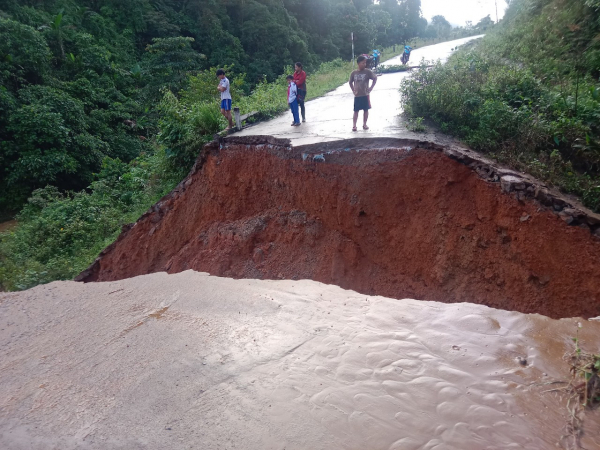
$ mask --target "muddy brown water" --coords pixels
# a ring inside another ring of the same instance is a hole
[[[452,302],[473,302],[498,308],[555,317],[591,317],[600,316],[600,240],[590,234],[590,229],[567,225],[560,216],[536,202],[501,193],[500,185],[483,180],[471,168],[452,159],[434,146],[414,141],[396,141],[396,146],[376,147],[377,142],[345,148],[343,140],[336,149],[319,155],[319,145],[294,148],[282,140],[260,137],[256,138],[234,138],[207,146],[194,170],[175,191],[156,205],[133,226],[127,227],[115,243],[106,249],[92,267],[78,278],[84,281],[112,281],[160,271],[172,273],[192,269],[230,278],[287,279],[312,279],[372,295]]]
[[[10,450],[89,449],[402,450],[474,450],[574,448],[565,436],[568,417],[565,395],[546,391],[569,379],[569,363],[562,357],[575,349],[571,338],[578,336],[585,351],[598,352],[600,323],[577,319],[554,320],[544,316],[497,310],[470,303],[451,304],[371,296],[307,280],[237,280],[215,277],[189,270],[175,274],[158,273],[112,282],[92,283],[56,282],[19,293],[0,294],[0,448]],[[581,445],[588,449],[600,448],[600,418],[595,411],[586,412]]]

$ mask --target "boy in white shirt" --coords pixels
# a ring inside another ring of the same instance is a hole
[[[223,69],[218,69],[216,74],[220,81],[217,88],[220,92],[221,98],[221,114],[228,120],[229,124],[228,129],[233,128],[233,124],[231,112],[232,102],[232,98],[230,92],[230,83],[226,76]]]
[[[293,76],[288,74],[287,78],[288,84],[288,103],[292,112],[293,116],[293,121],[291,125],[294,126],[299,126],[300,124],[298,106],[297,91],[297,87],[293,80]]]

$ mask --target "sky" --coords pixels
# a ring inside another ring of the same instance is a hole
[[[481,19],[489,14],[492,20],[496,21],[496,15],[495,0],[421,0],[421,7],[423,15],[429,22],[434,15],[443,15],[451,24],[456,25],[464,26],[466,21],[472,21],[474,25]],[[506,0],[497,0],[498,8],[498,19],[502,18],[506,5]]]

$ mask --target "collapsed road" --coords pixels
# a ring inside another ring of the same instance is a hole
[[[189,177],[120,235],[116,242],[106,249],[93,264],[76,279],[83,281],[112,281],[160,271],[175,273],[190,269],[225,277],[268,279],[311,279],[372,295],[452,302],[473,302],[508,310],[543,314],[553,318],[600,316],[600,242],[599,235],[600,217],[521,174],[501,168],[468,150],[444,147],[424,142],[392,139],[354,140],[294,147],[288,141],[265,137],[233,137],[206,145]]]

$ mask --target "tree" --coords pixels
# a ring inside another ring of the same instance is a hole
[[[481,19],[474,27],[477,31],[482,32],[486,31],[489,28],[495,25],[494,21],[491,19],[490,15],[487,15],[487,16]]]
[[[371,46],[385,45],[387,38],[387,34],[391,27],[392,23],[392,18],[389,13],[378,5],[370,5],[365,12],[370,29],[370,33],[372,36]]]
[[[151,80],[148,87],[151,92],[151,96],[156,96],[160,87],[164,87],[177,92],[181,87],[187,75],[202,68],[203,62],[205,56],[197,52],[191,48],[191,43],[195,41],[193,38],[180,36],[171,38],[154,38],[153,43],[148,45],[146,48],[147,53],[144,59],[144,66],[146,70],[151,76]]]
[[[452,28],[451,24],[446,20],[444,16],[440,15],[437,15],[432,17],[430,26],[435,30],[436,37],[443,38],[448,38]]]
[[[33,28],[12,20],[0,18],[0,83],[14,90],[27,83],[41,83],[50,69],[51,52],[43,36]]]

